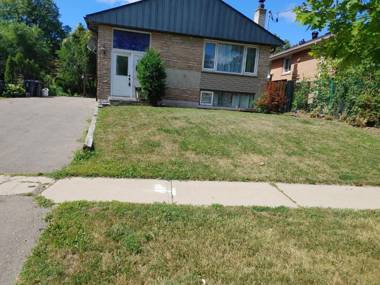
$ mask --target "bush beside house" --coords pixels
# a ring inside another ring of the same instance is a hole
[[[165,93],[165,84],[166,74],[163,60],[161,58],[159,53],[153,49],[150,49],[144,56],[140,61],[137,66],[137,76],[140,83],[143,95],[145,96],[151,105],[156,106],[160,103]]]

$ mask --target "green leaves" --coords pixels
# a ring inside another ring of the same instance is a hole
[[[70,34],[62,43],[61,48],[58,52],[58,62],[57,83],[70,94],[81,94],[86,97],[88,93],[95,93],[95,84],[96,62],[96,55],[88,50],[87,45],[91,37],[91,33],[80,24],[73,33]]]
[[[165,92],[165,84],[166,74],[164,64],[158,52],[152,49],[150,49],[140,61],[137,66],[137,76],[142,88],[142,90],[147,96],[148,101],[154,106],[158,105]]]
[[[380,0],[370,0],[366,1],[358,0],[344,0],[340,1],[326,0],[307,0],[294,10],[298,21],[312,29],[322,30],[327,28],[333,35],[328,41],[330,43],[324,43],[316,50],[318,56],[341,60],[341,67],[346,67],[360,63],[364,60],[368,59],[373,63],[380,66]]]

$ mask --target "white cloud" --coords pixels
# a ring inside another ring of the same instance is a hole
[[[294,12],[292,11],[286,11],[284,12],[280,12],[279,15],[280,18],[284,19],[289,22],[295,22],[296,18],[296,16]]]
[[[292,23],[296,21],[296,16],[294,12],[293,13],[294,8],[298,5],[295,3],[289,3],[286,9],[286,10],[279,12],[278,16],[280,17],[278,18],[285,20],[286,22],[290,22]]]

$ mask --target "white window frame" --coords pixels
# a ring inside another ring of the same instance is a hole
[[[283,59],[283,71],[282,73],[283,75],[287,75],[291,73],[292,67],[291,57],[287,57]],[[286,70],[286,61],[289,60],[289,61],[290,67],[289,65],[289,70]]]
[[[240,44],[232,42],[219,41],[211,40],[205,40],[204,43],[203,51],[202,66],[202,71],[217,73],[236,75],[243,75],[248,76],[257,77],[258,71],[258,65],[260,53],[259,51],[259,47],[254,45],[248,45]],[[219,71],[217,70],[218,62],[218,49],[220,44],[226,44],[231,45],[242,46],[244,47],[243,56],[242,69],[240,73],[234,72]],[[214,67],[212,68],[204,68],[206,49],[206,45],[208,44],[215,44],[215,52]],[[248,72],[245,71],[246,67],[247,55],[247,50],[248,48],[252,48],[256,49],[255,67],[255,71],[254,73]]]
[[[201,91],[200,98],[200,105],[203,106],[213,106],[214,96],[214,92],[212,91]],[[202,103],[202,99],[203,95],[206,95],[204,94],[211,95],[211,103]]]

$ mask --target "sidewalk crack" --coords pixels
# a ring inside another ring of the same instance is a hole
[[[270,183],[270,185],[277,189],[277,190],[287,198],[298,207],[300,208],[304,208],[299,204],[298,204],[296,200],[295,200],[287,194],[281,189],[280,189],[278,185],[274,183]]]
[[[173,180],[170,180],[170,192],[171,200],[171,204],[174,204],[174,200],[173,189]]]

